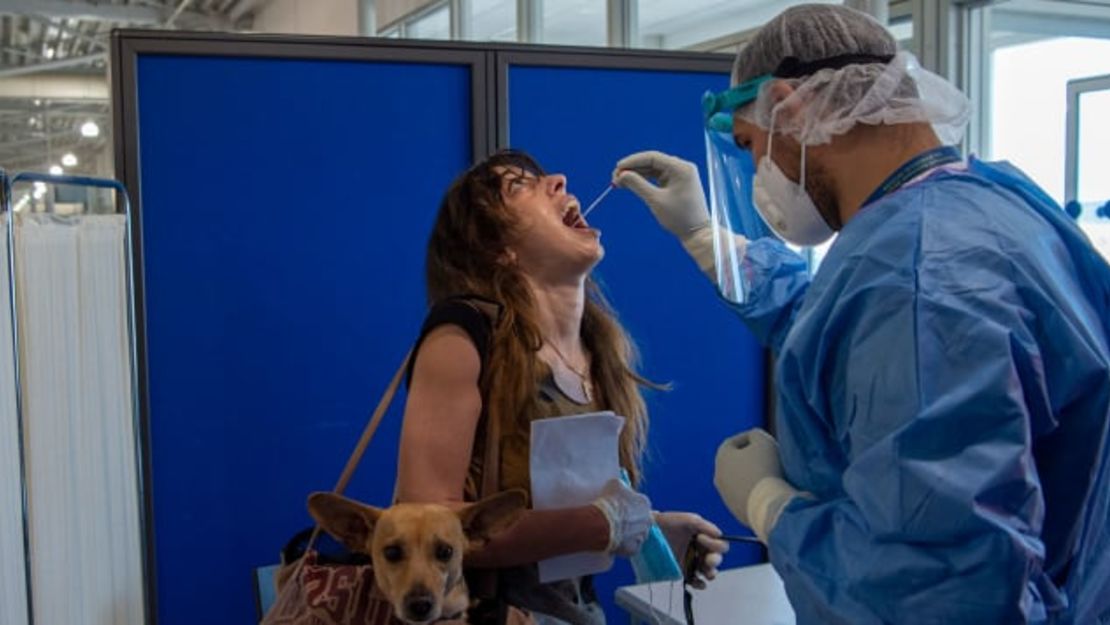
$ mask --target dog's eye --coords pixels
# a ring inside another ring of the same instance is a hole
[[[388,545],[383,550],[383,555],[388,562],[392,563],[396,563],[402,560],[404,556],[403,549],[398,545]]]
[[[440,543],[436,547],[435,556],[439,561],[444,562],[450,561],[455,550],[449,545]]]

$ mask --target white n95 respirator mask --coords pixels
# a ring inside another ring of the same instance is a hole
[[[771,229],[785,241],[801,246],[814,246],[826,242],[835,234],[821,215],[809,194],[804,189],[806,170],[806,146],[802,145],[800,182],[792,182],[771,158],[773,146],[774,113],[772,113],[767,152],[759,162],[753,185],[753,200],[757,211]]]

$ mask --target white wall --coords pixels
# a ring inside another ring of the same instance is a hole
[[[272,0],[256,15],[252,25],[252,30],[260,32],[306,34],[349,35],[354,36],[360,35],[359,0]]]

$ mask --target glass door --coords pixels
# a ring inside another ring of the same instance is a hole
[[[1110,169],[1110,144],[1105,139],[1110,136],[1110,74],[1070,81],[1067,86],[1067,121],[1065,190],[1068,212],[1074,216],[1104,257],[1110,260],[1110,178],[1106,174]]]

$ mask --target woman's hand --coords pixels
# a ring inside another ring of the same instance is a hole
[[[700,589],[705,588],[705,580],[714,580],[724,555],[730,547],[727,542],[717,539],[722,533],[717,526],[696,514],[685,512],[657,512],[654,516],[656,522],[664,534],[677,561],[681,564],[692,539],[697,536],[698,544],[707,552],[698,564],[698,571],[704,579],[696,578],[690,582],[691,586]]]
[[[609,543],[607,551],[623,557],[631,557],[639,553],[650,529],[652,521],[651,503],[647,497],[614,478],[606,484],[600,496],[591,503],[607,518],[609,526]]]

